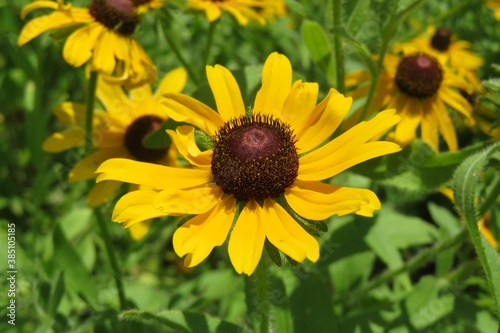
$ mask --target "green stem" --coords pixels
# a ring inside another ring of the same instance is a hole
[[[188,73],[190,77],[195,83],[197,85],[199,85],[200,80],[191,66],[186,60],[180,51],[176,44],[171,37],[171,35],[166,26],[166,25],[161,23],[161,20],[158,20],[158,24],[160,25],[163,30],[163,33],[168,44],[171,50],[173,51],[177,58],[181,63]]]
[[[210,25],[206,44],[204,52],[204,57],[202,65],[203,67],[208,64],[209,56],[212,44],[215,31],[217,25],[220,20],[217,20],[210,22]],[[204,67],[202,71],[203,73],[204,71]]]
[[[342,42],[342,34],[333,32],[333,41],[335,52],[335,64],[336,72],[337,90],[341,93],[345,93],[345,73],[344,54]],[[333,0],[333,19],[334,31],[340,31],[342,26],[342,0]]]
[[[108,228],[108,224],[98,206],[94,210],[94,211],[105,245],[106,249],[113,272],[113,274],[118,294],[120,305],[122,311],[128,309],[127,304],[125,296],[121,270],[120,270],[114,249],[111,239],[110,233]]]
[[[269,288],[268,281],[269,281],[267,264],[268,258],[264,256],[262,256],[260,261],[254,272],[251,276],[245,277],[246,300],[247,306],[249,323],[254,332],[267,333],[271,332],[270,315],[271,308],[269,296]]]
[[[431,259],[437,256],[438,254],[463,242],[468,234],[466,228],[463,228],[453,236],[438,244],[424,251],[412,258],[403,265],[398,268],[389,270],[381,274],[371,281],[350,293],[345,297],[335,300],[336,302],[347,303],[362,297],[375,288],[389,281],[393,278],[405,271],[410,272],[419,267]]]
[[[88,81],[88,85],[86,109],[85,126],[85,149],[86,153],[90,153],[93,147],[93,117],[95,105],[96,93],[97,86],[98,72],[94,71],[90,71],[90,77]]]
[[[482,202],[479,208],[479,216],[483,216],[488,210],[496,201],[499,198],[500,194],[500,177],[497,177],[494,183],[486,197]]]

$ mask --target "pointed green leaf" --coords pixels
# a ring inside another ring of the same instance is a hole
[[[318,23],[314,21],[306,20],[302,25],[302,36],[305,43],[310,53],[313,60],[318,63],[327,59],[331,58],[331,50],[330,50],[328,37],[323,29]]]
[[[474,154],[469,157],[459,166],[454,175],[453,182],[455,202],[466,221],[468,230],[473,244],[478,255],[488,280],[492,296],[496,303],[497,314],[500,314],[500,257],[496,251],[490,246],[484,237],[480,232],[477,224],[479,217],[477,213],[476,198],[478,183],[480,179],[482,170],[488,162],[491,154],[500,149],[500,144],[497,143],[478,153]]]

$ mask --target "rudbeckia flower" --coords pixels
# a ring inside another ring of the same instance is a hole
[[[430,26],[425,33],[407,42],[395,44],[394,49],[395,52],[403,51],[403,53],[408,54],[418,52],[423,52],[434,57],[451,70],[462,76],[471,83],[469,90],[469,94],[481,86],[480,80],[475,73],[483,64],[483,59],[470,50],[471,45],[468,41],[458,40],[451,30],[443,28],[437,28]]]
[[[102,162],[111,158],[122,158],[166,165],[176,165],[177,153],[173,144],[169,147],[155,149],[146,147],[143,143],[143,139],[150,133],[158,129],[168,117],[164,109],[161,105],[161,95],[166,93],[183,91],[187,78],[186,71],[181,67],[170,72],[163,78],[154,94],[149,84],[137,88],[131,89],[128,96],[122,88],[102,80],[98,83],[97,96],[104,106],[106,111],[96,110],[94,114],[93,131],[93,144],[96,150],[82,159],[73,167],[69,174],[69,182],[91,179],[96,177],[95,171]],[[55,133],[44,142],[43,147],[45,151],[56,153],[75,147],[83,146],[85,142],[85,105],[76,103],[65,102],[56,109],[55,113],[58,119],[71,127],[63,131]],[[88,204],[93,207],[97,206],[107,201],[114,196],[121,183],[114,181],[109,181],[94,185],[87,197]],[[137,226],[132,234],[136,238],[145,232],[144,227]]]
[[[125,84],[129,87],[137,86],[146,83],[152,83],[156,81],[156,67],[132,34],[139,23],[139,19],[132,0],[93,0],[88,8],[73,8],[71,4],[64,4],[63,0],[52,1],[48,0],[39,0],[28,4],[24,7],[21,14],[23,18],[33,10],[45,8],[53,11],[49,14],[40,16],[29,21],[23,28],[19,36],[18,45],[22,46],[34,38],[47,31],[74,27],[75,29],[69,36],[64,44],[63,55],[66,62],[75,67],[80,67],[88,62],[91,71],[96,71],[113,77],[112,82]]]
[[[378,134],[386,131],[400,120],[393,110],[384,111],[369,121],[361,123],[328,143],[324,144],[342,121],[353,101],[332,89],[317,106],[318,84],[298,81],[292,84],[292,69],[289,60],[283,55],[274,52],[268,58],[263,68],[261,89],[257,93],[251,115],[247,115],[239,88],[234,77],[224,66],[206,67],[208,80],[216,101],[218,112],[193,98],[182,94],[166,94],[163,103],[174,120],[195,126],[182,126],[169,133],[182,156],[193,166],[189,170],[121,159],[108,160],[98,168],[98,181],[113,180],[149,186],[154,189],[131,192],[122,197],[115,206],[112,219],[130,226],[145,219],[169,215],[195,215],[175,231],[173,238],[174,251],[180,256],[185,256],[185,266],[194,267],[208,256],[214,247],[222,245],[230,233],[228,248],[230,260],[238,273],[252,274],[260,259],[266,240],[298,263],[308,259],[314,262],[319,259],[319,243],[289,214],[288,205],[301,217],[312,220],[322,220],[334,215],[356,214],[369,217],[381,206],[377,196],[370,190],[345,187],[320,182],[364,161],[401,150],[399,146],[391,142],[371,141]],[[213,148],[203,151],[195,144],[195,127],[212,137]]]
[[[250,21],[248,20],[256,21],[263,25],[266,23],[266,19],[270,20],[276,16],[284,16],[286,12],[286,6],[283,0],[189,0],[187,5],[191,8],[205,11],[208,20],[212,22],[220,18],[222,11],[226,11],[233,15],[240,25],[245,25]]]
[[[434,57],[425,53],[413,53],[400,57],[388,54],[384,59],[384,67],[379,76],[372,105],[367,114],[369,116],[375,112],[381,107],[388,108],[395,108],[402,119],[391,134],[391,139],[402,146],[406,146],[415,140],[419,126],[421,138],[436,150],[439,150],[439,132],[451,151],[457,150],[458,146],[455,129],[446,105],[460,113],[465,117],[469,117],[472,109],[468,102],[456,89],[468,90],[469,86],[465,79],[445,67]],[[368,71],[362,70],[351,73],[346,76],[346,86],[358,86],[348,94],[356,98],[368,95],[370,76]],[[358,122],[362,111],[362,107],[349,118],[346,129]]]

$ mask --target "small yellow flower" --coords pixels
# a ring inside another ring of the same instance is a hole
[[[129,90],[129,97],[121,87],[106,82],[102,79],[98,84],[97,95],[107,112],[96,110],[94,114],[93,144],[96,150],[79,161],[69,173],[69,181],[77,181],[96,178],[95,171],[102,162],[108,159],[117,157],[167,165],[176,165],[176,150],[173,144],[168,148],[153,149],[145,147],[142,142],[146,135],[159,128],[168,117],[164,109],[161,105],[161,95],[170,92],[181,92],[185,85],[187,77],[186,71],[181,67],[170,72],[163,78],[154,95],[149,84]],[[58,119],[71,128],[53,134],[44,142],[43,147],[47,152],[57,153],[75,147],[83,146],[85,142],[85,105],[69,102],[65,102],[56,109],[55,113]],[[121,184],[115,181],[109,181],[94,185],[87,197],[88,204],[93,207],[100,205],[113,197]]]
[[[486,5],[494,11],[495,18],[500,21],[500,1],[498,0],[491,0],[486,2]]]
[[[402,146],[406,146],[415,140],[419,126],[421,138],[435,149],[439,151],[439,132],[451,151],[458,149],[456,133],[453,123],[447,110],[446,105],[457,111],[466,117],[470,116],[472,108],[465,98],[458,93],[455,89],[467,90],[469,86],[465,79],[441,65],[436,58],[425,53],[415,53],[404,56],[386,55],[384,59],[384,68],[380,74],[372,106],[366,116],[370,116],[381,108],[395,108],[402,119],[391,135],[392,139]],[[346,81],[346,86],[358,86],[349,95],[355,98],[366,96],[369,90],[370,75],[367,71],[363,70],[347,74]],[[360,121],[359,120],[363,107],[361,107],[349,118],[346,129]]]
[[[395,44],[394,49],[395,52],[403,51],[404,55],[417,52],[423,52],[436,58],[445,66],[459,75],[464,77],[470,83],[470,87],[468,91],[470,94],[481,86],[480,80],[475,73],[483,64],[482,58],[470,51],[471,43],[461,40],[456,40],[456,37],[451,30],[430,26],[425,33],[407,42]]]
[[[226,11],[233,15],[240,25],[245,25],[250,21],[248,20],[256,21],[263,25],[266,23],[266,20],[272,20],[276,16],[280,17],[286,15],[286,6],[283,0],[189,0],[187,5],[191,8],[205,11],[208,20],[212,22],[220,18],[222,11]]]
[[[196,215],[177,229],[173,238],[174,249],[179,256],[185,256],[185,266],[194,267],[208,256],[214,247],[222,245],[230,232],[228,248],[230,260],[238,273],[252,274],[260,259],[266,238],[276,248],[300,263],[307,258],[315,263],[319,257],[319,243],[288,212],[280,203],[286,202],[299,215],[310,220],[322,220],[334,215],[356,214],[369,217],[381,206],[377,196],[370,190],[337,186],[320,182],[364,161],[401,150],[395,143],[371,140],[400,121],[393,110],[384,111],[368,122],[362,122],[337,138],[323,145],[337,128],[349,110],[353,100],[331,89],[325,99],[317,104],[319,84],[299,81],[292,83],[292,69],[289,60],[282,55],[273,52],[268,58],[263,68],[261,89],[257,93],[251,116],[247,115],[239,88],[234,77],[224,66],[206,67],[208,80],[216,101],[218,112],[193,98],[180,94],[167,94],[163,103],[174,120],[191,124],[213,138],[213,149],[201,151],[196,143],[193,126],[181,126],[175,131],[168,131],[180,153],[194,168],[188,169],[169,167],[121,159],[112,159],[102,164],[98,170],[98,181],[113,180],[149,186],[155,189],[131,192],[119,199],[113,213],[113,219],[128,226],[153,217],[190,214]],[[243,207],[235,222],[237,206]]]
[[[71,4],[64,4],[63,0],[52,1],[48,0],[39,0],[28,4],[24,7],[21,14],[23,18],[30,12],[36,9],[46,8],[53,11],[49,14],[40,16],[29,21],[22,29],[18,41],[20,47],[46,31],[73,27],[77,28],[69,36],[64,45],[63,56],[66,62],[75,67],[79,67],[89,62],[90,70],[113,76],[112,80],[116,83],[122,83],[130,87],[137,86],[147,83],[152,83],[156,81],[156,68],[141,46],[132,35],[139,22],[139,18],[131,0],[93,0],[88,8],[73,8]]]

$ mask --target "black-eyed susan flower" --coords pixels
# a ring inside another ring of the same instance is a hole
[[[68,37],[63,48],[63,56],[66,62],[75,67],[81,66],[88,63],[91,71],[96,71],[113,77],[114,83],[124,83],[129,87],[156,82],[156,68],[144,50],[132,35],[139,22],[139,18],[132,0],[93,0],[88,8],[73,8],[71,3],[66,4],[61,0],[54,1],[46,0],[39,0],[28,4],[24,7],[21,14],[23,18],[33,10],[43,8],[53,10],[50,14],[39,16],[29,21],[23,28],[19,36],[18,45],[22,46],[34,38],[47,31],[74,27],[75,29]]]
[[[481,85],[479,79],[475,73],[483,64],[482,58],[470,51],[471,45],[468,41],[458,40],[451,30],[443,28],[437,28],[431,25],[426,32],[407,42],[395,44],[394,49],[395,53],[401,50],[406,54],[418,52],[423,52],[436,58],[444,65],[451,70],[464,77],[470,84],[469,93],[471,93]]]
[[[191,8],[205,11],[207,18],[210,22],[215,21],[221,17],[223,10],[234,16],[237,21],[240,25],[245,25],[250,21],[256,21],[263,25],[266,23],[266,20],[270,20],[277,16],[283,16],[286,12],[286,6],[283,0],[189,0],[187,5]]]
[[[154,189],[130,192],[119,200],[113,212],[113,219],[129,226],[146,219],[168,215],[195,215],[175,231],[173,238],[174,249],[179,256],[185,256],[185,266],[194,267],[208,256],[214,247],[222,245],[232,229],[228,245],[230,259],[237,273],[252,274],[260,259],[266,239],[279,250],[298,262],[308,259],[314,262],[319,258],[319,243],[290,214],[284,206],[288,205],[301,217],[313,220],[322,220],[334,215],[354,214],[369,216],[381,206],[377,196],[370,190],[336,186],[320,182],[364,161],[401,150],[397,144],[381,141],[370,141],[378,134],[387,130],[400,120],[393,110],[384,111],[368,122],[362,122],[335,139],[323,145],[340,124],[351,106],[352,100],[332,89],[317,106],[318,84],[298,81],[292,84],[292,69],[289,60],[283,55],[272,53],[263,66],[262,88],[258,91],[250,116],[246,112],[238,85],[230,72],[222,66],[207,66],[207,77],[216,101],[218,112],[193,98],[180,94],[167,94],[163,103],[174,120],[191,124],[212,137],[213,149],[202,151],[196,144],[194,126],[182,126],[169,133],[179,152],[193,167],[189,169],[162,166],[122,159],[108,160],[100,166],[98,181],[113,180],[149,186]],[[237,206],[242,209],[237,215]]]
[[[96,110],[94,114],[93,144],[96,150],[82,159],[73,167],[69,174],[69,181],[78,181],[96,178],[95,171],[102,162],[111,158],[123,158],[166,165],[176,165],[177,155],[174,145],[168,147],[155,149],[146,147],[143,143],[143,139],[150,133],[158,129],[168,117],[164,109],[161,105],[161,95],[170,92],[179,92],[183,90],[187,78],[186,71],[182,68],[178,68],[165,75],[154,94],[148,84],[130,90],[128,96],[122,88],[104,81],[100,81],[97,88],[97,96],[104,106],[106,111]],[[54,111],[60,121],[71,127],[66,130],[52,134],[43,144],[44,151],[57,153],[74,147],[83,146],[85,142],[85,105],[69,102],[65,102]],[[101,204],[112,198],[122,183],[114,181],[109,181],[94,185],[87,197],[88,204],[93,207]],[[133,236],[141,234],[138,230],[144,231],[143,227],[137,227]]]
[[[466,117],[470,117],[471,107],[467,101],[456,89],[467,90],[469,86],[465,79],[445,67],[434,57],[425,53],[413,53],[405,56],[386,55],[384,59],[384,67],[380,74],[371,108],[367,113],[368,117],[381,108],[395,108],[402,119],[391,134],[391,138],[401,146],[405,146],[415,140],[418,128],[420,128],[420,137],[435,149],[439,151],[439,132],[451,151],[457,150],[458,146],[455,128],[446,106],[450,107]],[[351,73],[346,78],[346,86],[358,86],[349,94],[355,98],[368,95],[370,76],[368,71],[363,70]],[[362,107],[348,119],[346,129],[358,122],[362,112]]]
[[[490,0],[486,2],[486,5],[494,11],[495,18],[500,21],[500,1],[498,0]]]

